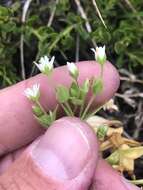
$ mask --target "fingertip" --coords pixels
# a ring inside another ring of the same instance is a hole
[[[39,163],[41,168],[43,168],[43,171],[49,175],[56,177],[60,179],[69,179],[76,178],[82,171],[86,166],[92,158],[95,162],[95,166],[98,154],[98,145],[96,137],[94,133],[90,127],[89,128],[88,124],[82,121],[78,118],[72,117],[64,117],[60,119],[59,119],[53,123],[51,127],[48,129],[46,133],[42,138],[39,143],[34,150],[32,154],[37,163]],[[90,172],[91,173],[93,172],[93,168]]]
[[[35,142],[21,154],[21,155],[7,170],[0,178],[0,184],[7,188],[5,189],[10,189],[17,186],[23,189],[40,189],[44,190],[49,189],[78,189],[87,190],[90,185],[93,178],[97,160],[98,154],[98,147],[97,140],[95,134],[89,126],[84,122],[77,118],[65,117],[64,118],[57,120],[38,141]]]

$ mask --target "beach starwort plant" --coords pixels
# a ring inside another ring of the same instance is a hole
[[[102,81],[104,65],[106,61],[106,59],[105,46],[101,47],[97,47],[96,50],[92,48],[92,50],[95,54],[95,57],[97,62],[101,67],[100,77],[93,77],[90,79],[86,79],[83,83],[82,85],[79,85],[78,79],[79,75],[78,65],[72,62],[67,62],[67,69],[69,74],[72,79],[72,81],[70,87],[68,88],[60,84],[55,88],[56,98],[58,103],[55,109],[55,110],[47,112],[40,103],[39,98],[40,100],[40,89],[39,91],[40,86],[36,84],[31,88],[26,89],[25,92],[26,96],[32,101],[34,105],[32,107],[33,113],[36,118],[44,127],[48,127],[56,118],[58,107],[62,108],[66,115],[71,116],[75,116],[79,117],[83,120],[84,120],[91,115],[93,115],[99,110],[95,109],[92,113],[90,110],[92,109],[90,109],[97,95],[100,95],[103,89],[103,79]],[[46,56],[42,57],[41,57],[38,63],[34,62],[35,64],[41,72],[42,73],[47,76],[52,75],[54,64],[55,57],[54,56],[50,59]],[[90,91],[92,95],[89,99],[87,96]]]
[[[30,88],[26,88],[25,93],[26,97],[32,102],[32,109],[34,116],[42,126],[46,128],[50,126],[57,118],[57,113],[59,109],[63,111],[63,115],[79,117],[81,120],[85,120],[93,129],[96,134],[99,141],[100,148],[101,154],[108,150],[110,151],[110,154],[105,158],[113,167],[122,172],[126,171],[130,174],[133,174],[134,166],[134,161],[138,158],[143,155],[143,148],[140,143],[131,139],[126,138],[122,135],[123,133],[123,128],[121,122],[115,120],[111,122],[100,117],[94,115],[102,108],[105,110],[116,110],[117,112],[117,107],[114,103],[112,99],[104,105],[94,110],[91,109],[92,104],[94,104],[95,99],[98,94],[99,97],[104,88],[103,81],[104,66],[106,63],[106,59],[105,46],[101,47],[97,47],[96,50],[92,48],[91,50],[94,52],[96,61],[100,66],[100,72],[99,76],[88,78],[82,83],[84,84],[79,84],[78,79],[79,75],[78,64],[67,62],[67,70],[71,78],[71,83],[69,87],[60,84],[55,88],[55,92],[57,103],[57,105],[54,110],[47,111],[44,107],[40,102],[40,84],[35,84]],[[46,56],[40,58],[39,63],[35,63],[35,64],[41,72],[48,77],[51,76],[54,71],[54,62],[55,56],[50,59]],[[132,183],[142,184],[143,180],[133,180]],[[117,126],[117,128],[113,128],[112,125]]]

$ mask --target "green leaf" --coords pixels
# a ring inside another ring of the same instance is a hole
[[[86,94],[89,90],[90,84],[89,79],[86,79],[82,87],[82,89]]]
[[[41,110],[38,106],[33,106],[32,109],[34,107],[34,110],[36,114],[35,115],[35,116],[38,121],[42,126],[47,127],[51,125],[56,119],[57,112],[58,106],[58,104],[55,109],[53,110],[55,111],[51,111],[50,109],[49,114],[45,114],[42,112],[40,112]],[[41,115],[38,115],[39,114]]]
[[[78,84],[77,86],[76,82],[72,82],[70,89],[70,96],[73,97],[79,97],[80,94]]]
[[[103,83],[101,79],[102,78],[100,78],[96,79],[93,83],[92,89],[93,91],[94,96],[95,95],[100,94],[103,89]]]
[[[61,85],[57,87],[56,90],[56,96],[57,100],[61,103],[67,102],[69,98],[69,92],[68,88],[67,88],[64,86]]]
[[[39,106],[34,105],[33,107],[32,105],[32,110],[35,115],[38,116],[38,117],[43,115],[43,112]]]
[[[70,98],[70,99],[72,103],[72,104],[77,105],[82,105],[83,101],[80,99],[73,97]]]
[[[43,115],[39,117],[35,116],[38,121],[42,126],[46,127],[50,126],[52,122],[51,117],[51,115],[50,115],[46,114],[48,115]]]
[[[108,130],[108,126],[104,125],[102,126],[100,126],[97,131],[97,137],[102,140],[103,140],[106,135]]]
[[[107,162],[112,165],[116,165],[119,164],[120,154],[118,150],[114,152],[108,157],[106,159]]]
[[[9,16],[10,10],[9,8],[2,6],[0,6],[0,17],[4,17]]]
[[[90,36],[89,34],[81,24],[80,23],[76,29],[80,35],[82,39],[87,40],[91,37]]]
[[[57,111],[59,107],[59,105],[57,104],[53,112],[52,113],[52,117],[53,121],[55,121],[57,116]]]

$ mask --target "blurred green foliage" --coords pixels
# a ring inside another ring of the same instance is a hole
[[[26,72],[26,76],[28,77],[35,72],[33,65],[33,61],[44,55],[50,55],[48,56],[56,55],[56,60],[59,65],[65,64],[68,61],[75,61],[75,57],[79,56],[79,60],[86,60],[94,58],[90,49],[93,45],[93,41],[100,45],[106,44],[107,49],[108,59],[119,67],[125,67],[125,68],[135,70],[139,68],[143,65],[143,46],[142,42],[143,38],[143,3],[139,0],[103,0],[105,1],[97,0],[96,2],[103,18],[107,26],[107,30],[103,25],[98,15],[96,10],[91,1],[87,1],[81,0],[80,2],[85,14],[86,14],[92,29],[91,33],[87,31],[85,18],[84,20],[81,15],[75,0],[70,1],[68,0],[61,0],[57,1],[53,0],[42,3],[33,0],[31,3],[27,12],[26,23],[21,23],[22,11],[22,5],[19,3],[14,3],[9,7],[0,6],[0,86],[4,86],[13,84],[21,79],[20,43],[21,35],[24,37],[24,59]],[[53,13],[53,19],[51,24],[49,24],[49,19]]]

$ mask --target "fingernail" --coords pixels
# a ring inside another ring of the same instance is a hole
[[[122,182],[126,189],[127,190],[140,190],[140,188],[132,184],[127,180],[123,177],[122,178]]]
[[[71,179],[75,177],[79,174],[90,159],[93,151],[96,147],[95,137],[92,131],[88,126],[87,124],[83,122],[76,118],[65,117],[56,121],[47,131],[40,141],[34,149],[32,153],[33,157],[42,170],[49,175],[59,178],[66,179]]]

